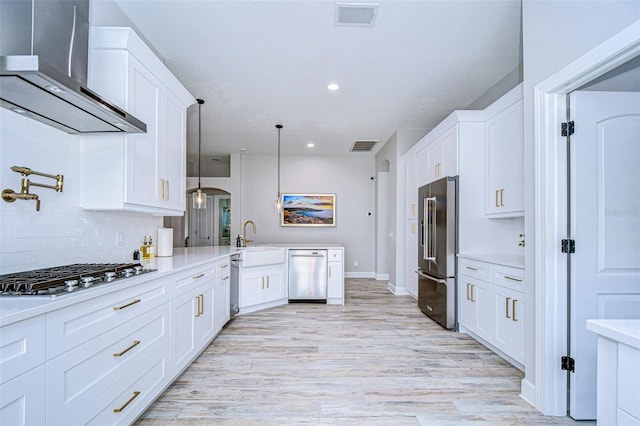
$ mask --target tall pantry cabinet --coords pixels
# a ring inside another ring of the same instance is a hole
[[[106,27],[92,27],[89,70],[89,86],[147,124],[147,133],[114,135],[92,135],[91,143],[82,144],[83,168],[83,185],[81,189],[81,207],[90,210],[112,210],[135,211],[167,216],[181,216],[185,211],[186,187],[186,111],[188,106],[195,103],[194,98],[155,55],[130,28]]]

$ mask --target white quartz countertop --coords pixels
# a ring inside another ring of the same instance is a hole
[[[615,341],[640,350],[640,319],[621,320],[617,319],[602,319],[598,320],[587,320],[587,329],[597,334],[608,338]]]
[[[491,263],[524,269],[525,265],[524,255],[505,254],[497,253],[459,253],[458,256],[460,258]]]
[[[323,248],[332,249],[343,249],[344,247],[339,244],[333,244],[321,243],[317,244],[305,243],[267,243],[263,244],[257,244],[256,246],[278,247],[280,248],[303,249],[325,249]]]
[[[156,271],[143,274],[139,276],[116,281],[112,283],[97,286],[93,288],[55,297],[47,296],[0,296],[0,327],[5,325],[78,303],[99,296],[138,285],[153,279],[160,278],[182,270],[225,257],[238,251],[235,247],[223,246],[180,248],[174,249],[174,257],[157,257],[150,261],[145,260],[140,261],[146,269],[155,269]]]

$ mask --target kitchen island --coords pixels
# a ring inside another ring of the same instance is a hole
[[[633,425],[640,424],[640,319],[628,320],[587,320],[587,329],[598,335],[597,348],[597,423],[605,425]]]

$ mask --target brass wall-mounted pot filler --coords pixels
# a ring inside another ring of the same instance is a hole
[[[14,166],[10,170],[22,174],[21,187],[19,194],[10,189],[3,190],[1,195],[3,200],[7,202],[13,202],[18,199],[25,200],[36,200],[36,211],[40,211],[40,201],[38,195],[29,192],[31,186],[35,186],[54,190],[57,192],[62,192],[63,188],[63,175],[53,175],[35,171],[26,167]],[[57,180],[55,185],[48,185],[32,182],[25,176],[37,175]]]

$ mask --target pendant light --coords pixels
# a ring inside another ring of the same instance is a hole
[[[201,175],[201,107],[205,101],[201,99],[196,99],[198,104],[198,122],[199,120],[198,129],[198,187],[197,191],[193,195],[193,209],[206,209],[206,194],[202,193],[201,188],[201,181],[200,183]]]
[[[280,137],[281,130],[284,126],[280,124],[276,124],[275,126],[278,132],[278,139],[277,162],[277,184],[278,188],[276,204],[276,210],[278,213],[281,212],[282,206],[280,187],[280,160],[281,162],[280,153],[281,144]]]

